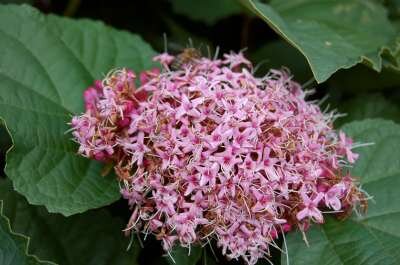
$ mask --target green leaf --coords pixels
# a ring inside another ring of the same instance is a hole
[[[376,94],[361,95],[352,99],[346,101],[342,103],[338,106],[338,111],[347,115],[340,118],[335,122],[335,126],[339,126],[349,122],[357,120],[361,120],[369,118],[381,118],[395,121],[400,123],[400,108],[395,104],[388,100],[381,94],[376,93]]]
[[[30,237],[29,251],[33,253],[39,258],[52,261],[64,265],[133,265],[137,264],[137,256],[139,248],[138,244],[132,246],[132,248],[128,253],[126,250],[129,242],[129,238],[124,238],[121,231],[125,225],[117,218],[110,216],[110,214],[103,210],[95,210],[89,211],[84,214],[79,214],[66,218],[59,214],[50,214],[42,207],[29,205],[23,197],[12,190],[11,182],[5,180],[0,180],[0,200],[4,200],[4,215],[8,216],[13,230]],[[1,242],[0,243],[0,249],[6,246]]]
[[[338,264],[365,265],[376,265],[380,264],[391,265],[400,264],[400,226],[400,199],[398,191],[400,184],[400,126],[392,122],[379,119],[370,119],[362,121],[358,121],[346,124],[342,129],[357,141],[366,143],[371,142],[375,144],[357,149],[360,157],[351,171],[352,175],[360,177],[363,189],[367,191],[373,198],[369,203],[368,213],[362,217],[353,216],[349,219],[341,222],[331,218],[327,218],[327,222],[321,226],[314,226],[306,235],[311,247],[307,248],[301,237],[300,233],[291,233],[287,237],[290,265],[306,264],[310,265],[319,264],[334,265]],[[283,255],[282,262],[286,261]]]
[[[241,12],[241,7],[236,1],[232,0],[217,0],[219,1],[211,0],[203,0],[199,1],[185,0],[175,0],[171,1],[174,12],[188,17],[193,20],[197,21],[201,21],[209,25],[211,25],[215,23],[219,20],[229,16],[237,14]]]
[[[393,44],[396,34],[395,29],[387,18],[386,9],[375,1],[367,0],[326,0],[322,1],[304,0],[293,0],[289,1],[273,0],[266,4],[258,0],[241,0],[247,7],[264,20],[279,34],[305,56],[317,81],[321,83],[339,69],[344,68],[349,68],[360,62],[364,62],[370,65],[375,70],[380,71],[382,66],[381,52],[386,45]]]
[[[48,264],[55,264],[53,263],[44,261],[40,261],[37,257],[30,254],[28,254],[29,238],[26,237],[20,234],[15,233],[11,229],[9,221],[7,217],[3,215],[3,202],[4,201],[0,200],[0,264],[5,265],[25,265]]]
[[[82,91],[96,79],[100,78],[112,68],[126,66],[138,71],[151,66],[151,58],[154,52],[140,37],[108,27],[101,23],[85,20],[73,20],[51,16],[44,16],[30,6],[0,6],[0,115],[4,120],[13,139],[14,146],[7,156],[6,174],[12,179],[14,188],[25,196],[31,204],[44,205],[49,211],[70,215],[106,205],[116,200],[120,197],[116,180],[112,177],[100,177],[101,164],[80,157],[76,154],[77,146],[71,140],[71,135],[65,132],[69,129],[68,123],[73,113],[80,113],[83,109]]]
[[[167,258],[170,265],[195,265],[200,259],[202,255],[202,248],[199,246],[193,247],[195,246],[191,246],[190,252],[190,256],[189,254],[189,250],[187,248],[176,246],[178,247],[174,247],[170,254],[173,258],[173,261],[169,256],[165,258]]]

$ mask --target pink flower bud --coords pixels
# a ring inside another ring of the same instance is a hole
[[[107,157],[107,156],[106,152],[102,151],[96,151],[94,154],[94,159],[98,161],[105,161]]]
[[[118,126],[123,128],[129,126],[129,125],[131,121],[132,120],[128,117],[123,118],[122,120],[118,121]]]
[[[292,230],[292,226],[289,224],[287,223],[282,225],[282,229],[286,234],[286,232],[290,232]]]

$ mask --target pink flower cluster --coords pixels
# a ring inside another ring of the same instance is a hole
[[[350,176],[345,174],[343,167],[352,163],[358,158],[352,151],[352,140],[332,129],[332,113],[324,114],[317,105],[305,100],[306,94],[297,83],[292,80],[286,71],[271,70],[267,75],[259,78],[252,74],[253,65],[241,54],[225,54],[223,59],[196,58],[177,69],[172,69],[171,64],[176,58],[168,54],[162,54],[154,58],[163,66],[162,72],[156,69],[140,73],[140,86],[136,87],[136,75],[128,69],[115,70],[108,74],[102,82],[98,81],[84,92],[86,112],[72,119],[73,136],[80,145],[79,153],[87,157],[113,164],[121,183],[121,194],[127,199],[132,212],[126,231],[134,230],[152,234],[162,241],[164,249],[168,252],[176,243],[188,247],[192,244],[206,243],[214,238],[224,254],[231,259],[243,258],[248,264],[255,264],[259,258],[267,257],[278,236],[295,228],[306,231],[312,222],[324,223],[323,211],[327,211],[343,216],[348,215],[356,204],[366,199]]]

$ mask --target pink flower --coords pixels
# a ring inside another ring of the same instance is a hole
[[[197,174],[190,174],[183,176],[183,177],[185,181],[185,184],[187,184],[185,194],[184,192],[184,196],[188,196],[190,194],[195,190],[197,189],[200,183],[199,175]]]
[[[250,154],[247,154],[245,158],[243,163],[240,166],[240,168],[245,169],[243,170],[250,172],[248,173],[253,173],[255,171],[256,167],[256,161],[254,161]]]
[[[346,189],[344,184],[342,182],[331,187],[325,194],[324,199],[326,206],[327,206],[335,210],[336,211],[340,210],[341,206],[340,198],[342,197],[345,190]]]
[[[339,135],[340,140],[340,144],[342,148],[342,153],[346,155],[347,158],[350,163],[355,163],[358,157],[358,154],[354,153],[351,151],[352,147],[352,141],[351,139],[346,137],[346,135],[342,132],[340,132]]]
[[[99,95],[98,90],[93,87],[89,87],[88,89],[84,91],[84,94],[85,108],[88,110],[94,111],[96,107],[97,102],[99,98]]]
[[[236,53],[231,52],[230,54],[225,54],[224,56],[225,60],[223,60],[224,65],[225,64],[228,64],[230,69],[232,69],[243,64],[249,67],[252,67],[252,65],[250,61],[249,61],[244,57],[242,52]]]
[[[271,149],[267,147],[265,147],[263,153],[262,158],[258,165],[256,170],[263,170],[268,178],[271,180],[278,180],[279,178],[274,167],[274,166],[278,159],[272,158],[270,156]]]
[[[224,127],[220,125],[215,128],[210,135],[206,137],[208,143],[211,149],[215,149],[219,146],[225,141],[230,138],[233,134],[233,130],[229,128],[224,128]]]
[[[167,53],[163,53],[153,58],[153,61],[156,61],[162,63],[160,64],[166,68],[168,68],[168,64],[169,66],[175,58],[175,57]]]
[[[210,165],[206,165],[205,167],[197,166],[196,167],[196,168],[200,174],[200,180],[199,185],[202,186],[208,184],[213,187],[216,183],[217,177],[218,172],[220,167],[218,163],[213,163]]]
[[[253,134],[253,130],[249,128],[248,128],[241,132],[239,130],[235,130],[234,134],[233,135],[233,145],[234,147],[239,149],[242,148],[252,148],[253,146],[253,144],[249,141],[251,141],[251,137]]]
[[[321,212],[318,208],[318,204],[324,196],[322,193],[318,193],[315,197],[316,198],[312,199],[308,196],[304,190],[303,189],[300,193],[304,207],[302,210],[298,212],[296,216],[299,221],[300,221],[305,218],[308,217],[312,218],[315,222],[319,223],[323,223],[324,220]]]
[[[123,198],[128,200],[128,204],[131,206],[133,206],[139,204],[143,201],[143,195],[140,193],[134,190],[130,191],[125,189],[122,189],[121,192]]]
[[[174,244],[174,243],[178,238],[177,236],[171,235],[173,236],[169,235],[164,235],[162,238],[162,245],[164,250],[166,251],[170,251],[172,248]]]
[[[176,213],[175,208],[174,206],[177,200],[177,199],[174,193],[172,193],[167,191],[159,190],[153,192],[153,197],[159,211],[168,215],[172,215]]]
[[[266,194],[261,192],[256,189],[252,189],[252,192],[255,198],[256,202],[256,204],[252,207],[252,211],[255,212],[261,212],[266,211],[273,215],[275,215],[275,210],[273,206],[274,205],[273,198],[273,197],[270,192],[266,193]]]
[[[160,69],[158,68],[154,68],[148,71],[144,71],[140,73],[140,81],[142,85],[146,84],[148,82],[153,78],[159,75],[160,73]],[[166,59],[162,60],[165,61],[165,60]],[[168,60],[167,61],[168,63]]]
[[[286,223],[282,225],[282,228],[284,232],[288,232],[292,230],[292,226],[290,224]]]
[[[149,152],[150,150],[144,143],[144,133],[140,132],[136,138],[135,143],[132,144],[132,140],[128,138],[122,139],[119,142],[119,143],[123,149],[127,152],[132,154],[133,156],[133,161],[136,161],[138,165],[142,165],[143,163],[143,158],[146,152]]]
[[[215,153],[209,160],[214,161],[221,165],[222,170],[225,174],[229,175],[231,172],[234,166],[242,161],[234,152],[232,147],[228,147],[225,151],[219,153]]]
[[[188,115],[195,117],[199,117],[200,116],[200,112],[195,108],[200,104],[201,104],[203,99],[202,98],[198,98],[193,100],[189,100],[189,99],[187,96],[183,95],[182,98],[181,105],[176,111],[176,119],[179,119],[183,117],[181,116]]]

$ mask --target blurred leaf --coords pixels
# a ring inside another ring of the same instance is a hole
[[[309,249],[305,244],[300,233],[291,233],[287,235],[288,252],[290,259],[290,264],[295,265],[305,264],[310,265],[318,264],[333,265],[339,264],[344,265],[377,265],[381,264],[390,265],[400,264],[400,226],[400,198],[397,191],[400,186],[400,125],[380,119],[370,119],[362,121],[357,121],[346,124],[342,129],[357,142],[374,143],[373,145],[356,149],[360,155],[359,159],[351,170],[352,175],[361,178],[362,188],[368,192],[373,198],[369,203],[368,213],[362,217],[353,216],[345,221],[338,221],[332,218],[327,218],[326,223],[321,226],[314,225],[306,234],[310,245]],[[285,264],[285,257],[281,261]]]
[[[274,41],[267,44],[257,50],[250,55],[251,60],[262,64],[260,67],[260,72],[266,73],[267,72],[262,70],[279,69],[283,67],[287,67],[293,75],[295,80],[303,83],[309,80],[313,77],[312,73],[308,65],[306,60],[302,54],[288,43],[280,40],[281,41]]]
[[[8,216],[13,230],[30,237],[30,241],[29,250],[41,259],[50,260],[63,265],[135,265],[139,248],[138,244],[132,246],[132,250],[128,252],[126,250],[129,240],[123,237],[121,231],[125,225],[119,219],[111,217],[106,211],[102,210],[89,211],[84,214],[80,214],[67,218],[59,214],[50,214],[42,207],[29,205],[23,197],[12,190],[11,182],[7,180],[0,180],[0,200],[4,200],[4,215]]]
[[[15,233],[11,229],[9,221],[7,217],[3,215],[3,201],[0,200],[0,264],[9,265],[24,265],[51,264],[55,264],[51,262],[41,261],[36,257],[28,253],[29,238],[26,237],[20,234]]]
[[[389,14],[390,18],[394,19],[398,19],[400,16],[400,0],[385,0],[383,1],[389,12]]]
[[[190,256],[189,254],[189,250],[187,248],[176,246],[178,247],[174,247],[170,254],[173,257],[174,261],[169,256],[165,257],[168,259],[168,263],[171,265],[195,265],[200,259],[202,255],[202,248],[199,246],[191,246],[190,252]]]
[[[332,91],[330,92],[339,92],[352,95],[372,91],[381,91],[385,89],[391,88],[395,88],[400,87],[400,73],[393,70],[387,68],[383,68],[382,72],[378,73],[369,68],[364,65],[358,65],[350,69],[340,70],[333,75],[327,82]]]
[[[164,18],[165,23],[167,24],[170,31],[170,35],[168,35],[168,50],[169,52],[171,47],[172,51],[179,52],[188,46],[190,39],[193,43],[193,46],[203,52],[207,50],[207,46],[211,51],[213,48],[211,42],[207,39],[196,35],[188,31],[181,25],[177,23],[173,20],[168,18]]]
[[[395,121],[396,122],[400,122],[400,108],[395,104],[388,100],[380,94],[373,94],[369,95],[362,95],[346,101],[339,105],[338,108],[339,112],[347,114],[346,116],[338,119],[335,123],[336,126],[339,126],[349,122],[357,120],[361,120],[369,118],[381,118]]]
[[[34,0],[0,0],[0,4],[33,4],[34,2]]]
[[[265,21],[279,34],[305,56],[317,81],[321,83],[339,69],[344,68],[349,68],[360,62],[365,62],[375,70],[380,72],[382,65],[381,54],[383,47],[393,43],[397,33],[387,18],[386,9],[375,1],[367,0],[326,0],[322,1],[302,0],[283,1],[273,0],[266,4],[258,0],[241,0],[245,5]]]
[[[109,204],[120,197],[117,181],[112,177],[100,177],[101,164],[78,156],[76,152],[78,147],[72,142],[70,134],[66,134],[72,113],[80,113],[83,109],[82,91],[96,79],[100,78],[112,68],[126,66],[138,71],[151,67],[151,58],[155,52],[139,37],[122,31],[118,31],[106,26],[102,23],[85,20],[73,20],[51,16],[44,16],[31,6],[0,6],[0,115],[5,121],[15,144],[7,156],[6,174],[11,179],[16,190],[26,196],[30,204],[45,205],[49,211],[70,215]]]
[[[184,15],[193,20],[203,22],[209,25],[213,24],[219,20],[229,16],[237,14],[241,12],[241,6],[234,0],[202,0],[198,1],[186,0],[173,0],[171,1],[174,12],[179,14]]]

